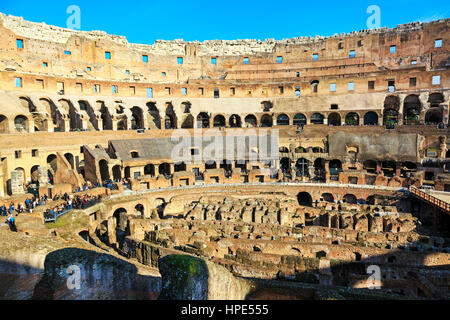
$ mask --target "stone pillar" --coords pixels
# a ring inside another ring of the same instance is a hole
[[[64,132],[69,132],[70,130],[70,119],[66,118],[65,120],[64,118]]]
[[[38,169],[38,178],[39,184],[40,186],[44,186],[48,184],[48,172],[47,168],[43,166],[39,166]]]
[[[165,118],[166,116],[165,112],[160,112],[159,114],[160,120],[161,130],[166,130],[165,122]]]
[[[399,113],[398,116],[398,125],[403,125],[403,114]]]
[[[11,189],[12,195],[16,195],[25,194],[24,187],[24,179],[23,172],[19,170],[15,170],[11,172]]]
[[[96,130],[100,131],[103,131],[103,119],[101,117],[97,117],[97,125],[98,129]]]
[[[118,119],[114,118],[113,120],[112,118],[112,130],[114,131],[118,131]]]
[[[15,127],[14,120],[15,119],[8,119],[8,129],[9,133],[16,133],[17,131]]]

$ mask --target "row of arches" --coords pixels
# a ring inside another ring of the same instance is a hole
[[[196,122],[200,128],[219,127],[257,127],[286,126],[291,124],[300,126],[308,124],[308,119],[304,114],[300,113],[290,116],[284,113],[278,115],[274,118],[271,114],[265,114],[258,120],[254,114],[246,115],[243,120],[240,115],[234,114],[227,119],[222,115],[212,116],[206,112],[200,112],[195,118],[190,112],[191,107],[190,103],[184,103],[184,115],[178,117],[171,102],[165,104],[165,113],[161,114],[154,101],[146,104],[147,110],[138,106],[134,106],[127,111],[118,100],[113,111],[106,107],[104,101],[98,101],[95,110],[87,100],[80,100],[75,103],[67,99],[58,100],[60,108],[49,98],[43,97],[38,100],[44,106],[56,131],[81,130],[114,130],[113,120],[117,120],[117,130],[135,130],[148,128],[160,129],[193,128]],[[30,132],[30,125],[37,131],[49,130],[49,123],[39,115],[38,109],[29,97],[19,96],[20,103],[34,116],[31,120],[25,115],[16,116],[14,120],[15,130]],[[363,116],[355,112],[349,112],[344,116],[337,112],[333,112],[327,116],[327,123],[332,126],[349,125],[379,125],[379,116],[376,112],[370,111]],[[423,107],[418,95],[409,95],[403,101],[403,123],[407,125],[414,124],[420,124],[420,118]],[[443,122],[445,116],[439,105],[445,100],[442,93],[431,93],[428,101],[431,107],[424,115],[425,124],[438,124]],[[400,118],[400,98],[396,96],[389,96],[385,98],[383,117],[383,125],[398,125]],[[309,124],[325,124],[325,116],[321,113],[315,113],[310,116]],[[0,132],[11,132],[6,115],[0,115]],[[83,110],[86,114],[82,114]]]
[[[421,115],[424,111],[424,107],[418,95],[408,95],[403,102],[403,125],[417,125],[422,123]],[[439,124],[443,122],[444,118],[443,110],[440,108],[440,104],[445,101],[444,97],[442,93],[433,93],[429,95],[428,104],[429,102],[430,107],[426,112],[424,116],[424,124]],[[384,108],[383,125],[390,125],[390,126],[399,124],[400,116],[400,98],[397,96],[389,96],[385,98]]]
[[[16,132],[31,132],[30,121],[28,117],[24,115],[18,115],[14,117],[13,122],[14,128],[12,129]],[[0,133],[7,133],[11,131],[10,125],[9,123],[10,121],[8,117],[4,115],[0,114]],[[36,126],[34,131],[39,131],[39,127],[38,129]]]
[[[353,194],[347,194],[342,197],[342,202],[348,204],[360,204],[375,205],[375,198],[373,195],[368,197],[365,199],[359,199]],[[309,207],[313,207],[313,198],[310,193],[306,192],[300,192],[297,196],[297,200],[299,205]],[[335,197],[332,193],[323,193],[318,201],[322,201],[330,203],[336,203],[337,199]]]

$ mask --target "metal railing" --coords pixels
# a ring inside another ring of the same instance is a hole
[[[450,213],[450,204],[439,199],[415,187],[410,187],[410,193],[424,200],[433,205],[438,207],[443,210],[444,210],[448,213]]]
[[[59,218],[64,215],[72,211],[74,209],[71,209],[67,210],[57,214],[55,212],[54,217],[48,217],[44,218],[44,223],[57,222],[58,218]]]

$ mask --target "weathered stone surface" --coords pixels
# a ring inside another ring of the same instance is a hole
[[[162,278],[162,291],[159,299],[180,300],[241,300],[245,299],[250,290],[250,284],[248,281],[234,277],[230,272],[223,267],[202,259],[189,256],[177,255],[171,255],[161,259],[159,263],[159,267]]]

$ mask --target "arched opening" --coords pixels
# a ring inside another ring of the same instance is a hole
[[[383,125],[387,126],[388,127],[393,127],[398,124],[398,117],[400,106],[400,101],[399,97],[395,96],[387,96],[384,103],[383,121]]]
[[[405,98],[404,105],[404,124],[407,125],[416,125],[420,123],[420,114],[422,107],[422,105],[418,96],[416,95],[410,95]]]
[[[271,116],[267,114],[266,114],[262,116],[261,121],[261,127],[272,127],[273,125],[273,121],[272,116]]]
[[[417,164],[416,164],[412,162],[403,162],[401,165],[401,176],[407,178],[411,176],[412,174],[417,172]]]
[[[333,113],[329,115],[328,120],[328,125],[331,126],[341,126],[341,116],[337,113]]]
[[[47,120],[44,114],[40,114],[37,109],[33,102],[30,98],[26,97],[20,97],[19,100],[23,107],[27,109],[32,115],[32,122],[34,122],[29,125],[34,125],[35,131],[34,129],[35,132],[42,131],[48,131],[48,125]]]
[[[314,165],[315,170],[314,175],[315,173],[315,179],[321,182],[327,181],[326,180],[325,163],[325,159],[321,158],[319,158],[315,160]]]
[[[364,116],[364,125],[367,126],[378,125],[379,118],[377,113],[375,112],[367,112]]]
[[[102,122],[102,129],[105,130],[113,130],[112,117],[112,116],[109,110],[103,101],[97,101],[97,106],[99,106],[98,110],[99,109],[100,110]]]
[[[208,114],[204,112],[203,112],[199,114],[197,118],[198,126],[198,128],[210,128],[210,118]]]
[[[318,80],[315,80],[311,82],[311,88],[313,93],[317,93],[318,92],[318,88],[319,82]]]
[[[363,169],[367,171],[368,173],[372,174],[376,173],[377,169],[377,162],[372,160],[368,160],[363,163]]]
[[[213,127],[217,128],[220,127],[225,127],[226,125],[226,121],[224,116],[222,115],[218,115],[214,117],[213,123]]]
[[[38,165],[31,167],[30,174],[31,182],[34,183],[39,181],[39,167]]]
[[[367,197],[366,202],[367,205],[373,205],[371,206],[375,205],[375,196],[372,195],[372,196]]]
[[[280,153],[289,153],[289,149],[286,147],[280,147],[279,150]]]
[[[256,127],[257,125],[257,120],[256,116],[252,115],[247,115],[249,116],[246,116],[244,121],[248,128],[249,127]]]
[[[105,160],[100,160],[99,162],[99,166],[101,178],[101,181],[104,182],[110,179],[109,170],[108,162]]]
[[[429,110],[428,110],[425,116],[425,123],[429,125],[436,125],[441,123],[442,121],[443,123],[443,115],[441,110],[434,108]]]
[[[54,154],[52,154],[47,157],[47,163],[48,175],[50,183],[53,184],[54,182],[53,178],[56,173],[57,169],[57,156]]]
[[[176,163],[174,166],[174,171],[177,172],[185,172],[186,170],[186,164],[183,162],[179,162],[181,163]]]
[[[131,177],[131,169],[128,165],[127,167],[125,167],[124,171],[125,177],[126,179],[130,179]]]
[[[177,127],[177,119],[176,114],[174,110],[173,105],[170,103],[168,103],[166,108],[165,127],[165,128],[169,130],[172,129],[176,129]]]
[[[334,215],[330,217],[330,228],[337,229],[339,229],[339,217],[336,215]]]
[[[115,109],[116,115],[117,121],[118,119],[117,125],[117,129],[120,130],[127,130],[129,129],[128,122],[128,118],[126,114],[125,113],[125,109],[124,107],[120,105],[116,105]]]
[[[66,153],[64,156],[70,165],[73,170],[74,168],[74,156],[70,153]]]
[[[334,175],[335,176],[339,175],[339,174],[342,170],[342,162],[339,160],[335,160],[337,159],[330,161],[329,165],[330,175]]]
[[[383,161],[382,164],[382,170],[385,177],[392,177],[395,175],[396,169],[396,163],[393,161]]]
[[[390,110],[385,110],[383,117],[383,125],[387,126],[388,127],[393,127],[398,124],[398,113],[396,110],[388,109]]]
[[[120,209],[115,210],[113,216],[115,218],[116,224],[117,229],[124,231],[126,230],[128,219],[127,214],[127,210],[123,208],[118,208]]]
[[[302,126],[307,124],[307,120],[305,115],[300,113],[298,114],[296,114],[293,120],[293,124],[296,126]]]
[[[161,129],[161,117],[158,109],[155,102],[149,102],[145,105],[147,105],[148,112],[150,115],[149,129]]]
[[[141,108],[137,107],[133,107],[131,110],[132,114],[131,119],[131,129],[133,130],[137,130],[144,129],[144,123],[143,112]]]
[[[159,166],[159,173],[160,175],[169,176],[171,175],[171,171],[170,166],[168,163],[164,163],[160,165]]]
[[[113,175],[113,179],[116,181],[120,181],[122,179],[121,168],[119,165],[115,165],[114,167],[113,165],[112,171]]]
[[[229,120],[230,127],[233,128],[238,128],[242,126],[241,121],[241,120],[240,116],[236,115],[232,115]]]
[[[295,153],[308,153],[308,151],[304,148],[300,146],[295,149]]]
[[[70,129],[74,131],[81,130],[83,129],[83,125],[81,116],[79,112],[74,106],[70,100],[64,99],[62,99],[58,101],[69,117],[70,121]]]
[[[61,132],[65,130],[65,123],[62,115],[60,111],[51,99],[45,98],[38,99],[44,107],[48,114],[51,115],[52,120],[54,127],[55,125],[54,131],[57,132]]]
[[[3,133],[7,133],[8,131],[8,120],[5,115],[0,115],[0,134]]]
[[[351,194],[346,194],[343,198],[344,202],[348,204],[357,204],[357,197],[355,195]]]
[[[81,111],[85,111],[89,117],[88,130],[92,130],[93,131],[98,130],[98,120],[96,115],[95,112],[91,106],[88,101],[83,100],[78,101],[78,102]]]
[[[284,174],[285,173],[289,173],[291,169],[291,160],[288,158],[282,158],[280,162],[280,167]]]
[[[288,126],[290,122],[290,118],[285,114],[282,114],[277,117],[277,125],[280,126]]]
[[[310,163],[307,159],[301,158],[297,160],[296,165],[296,172],[297,176],[305,177],[309,176],[309,169]]]
[[[324,124],[324,117],[323,115],[319,113],[312,114],[310,122],[315,125],[320,125]]]
[[[312,198],[310,194],[306,192],[302,192],[297,195],[297,199],[300,206],[312,207]]]
[[[181,128],[183,129],[187,129],[194,128],[194,117],[190,114],[188,114],[185,118],[183,122],[182,123]]]
[[[323,195],[322,193],[322,197],[323,201],[330,203],[334,203],[334,196],[332,194],[328,193],[324,193]]]
[[[155,166],[152,164],[147,164],[144,168],[144,175],[155,176]]]
[[[138,216],[144,217],[144,214],[145,210],[143,205],[141,204],[139,204],[135,206],[135,215],[139,215]]]
[[[14,124],[16,131],[21,132],[28,132],[28,118],[22,115],[18,115],[14,120]]]
[[[345,118],[345,124],[348,126],[358,126],[360,122],[360,119],[358,114],[354,112],[350,112],[352,113],[348,113]]]

